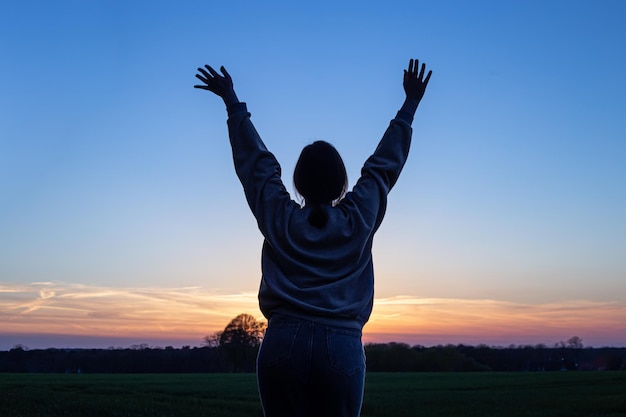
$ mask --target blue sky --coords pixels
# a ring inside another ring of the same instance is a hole
[[[144,292],[169,294],[181,288],[222,296],[250,295],[252,309],[260,273],[260,237],[232,168],[223,104],[208,92],[194,90],[196,68],[206,63],[229,68],[240,99],[247,102],[257,129],[282,164],[285,182],[291,190],[290,175],[301,147],[319,138],[335,143],[347,163],[351,184],[402,102],[402,71],[411,56],[425,61],[434,74],[414,123],[414,140],[409,161],[391,196],[387,216],[374,244],[379,299],[448,300],[440,305],[511,303],[533,309],[556,305],[589,306],[615,316],[626,308],[626,118],[626,57],[624,53],[626,5],[621,1],[333,2],[235,2],[7,1],[0,6],[0,260],[0,316],[16,334],[34,334],[47,322],[69,323],[76,318],[54,315],[65,306],[63,297],[79,288],[91,294]],[[596,320],[530,335],[538,342],[554,342],[575,334],[594,344],[626,344],[624,324],[607,324],[602,337]],[[376,332],[420,334],[401,313],[390,311]],[[111,313],[92,297],[88,306],[74,307],[75,315],[95,317]],[[484,340],[518,343],[528,340],[528,332],[493,338],[485,324]],[[225,326],[231,311],[197,326],[213,330]],[[135,320],[149,322],[161,304],[149,305]],[[20,342],[19,337],[0,335],[0,349]],[[119,310],[132,309],[132,298],[119,298]],[[454,333],[444,333],[436,342],[456,341]],[[90,335],[88,326],[67,333]],[[514,313],[501,307],[502,321]]]

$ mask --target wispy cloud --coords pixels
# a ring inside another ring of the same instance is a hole
[[[121,287],[104,287],[56,282],[37,282],[29,284],[0,285],[0,334],[60,334],[86,336],[130,336],[201,340],[203,336],[221,329],[236,315],[246,312],[261,318],[255,292],[230,293],[198,287],[163,288]],[[426,298],[413,296],[397,296],[376,299],[373,316],[365,329],[365,339],[371,341],[403,341],[428,345],[442,343],[486,343],[490,344],[527,343],[552,343],[576,335],[582,337],[588,345],[626,345],[626,306],[620,303],[577,300],[543,304],[527,304],[485,299]]]
[[[138,287],[118,288],[90,286],[79,284],[55,283],[37,283],[23,285],[3,285],[0,289],[0,320],[3,324],[2,333],[41,333],[105,335],[138,334],[153,337],[167,332],[179,336],[206,335],[221,328],[238,313],[246,312],[260,317],[255,293],[227,294],[195,287],[167,288],[142,288]]]
[[[559,302],[538,304],[528,304],[486,299],[466,299],[424,298],[408,296],[387,297],[375,301],[375,313],[367,327],[372,339],[386,338],[391,334],[400,335],[414,343],[430,344],[435,343],[552,343],[576,335],[582,337],[590,344],[612,344],[626,345],[626,305],[615,302],[605,302],[585,300],[567,300]]]

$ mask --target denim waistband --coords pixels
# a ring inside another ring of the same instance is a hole
[[[352,329],[362,331],[362,326],[357,320],[338,317],[333,317],[317,316],[313,317],[309,316],[293,314],[291,312],[287,314],[283,313],[275,313],[269,318],[268,324],[276,323],[295,322],[301,322],[303,321],[310,322],[332,327]]]

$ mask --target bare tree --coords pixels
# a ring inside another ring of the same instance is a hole
[[[583,348],[582,338],[581,340],[581,338],[577,336],[573,336],[567,340],[567,344],[569,348],[575,349],[579,349]]]

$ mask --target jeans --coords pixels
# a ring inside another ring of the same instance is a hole
[[[360,330],[347,328],[329,326],[306,320],[282,316],[272,316],[258,355],[257,374],[260,395],[265,417],[359,417],[363,396],[365,373],[365,359]]]

